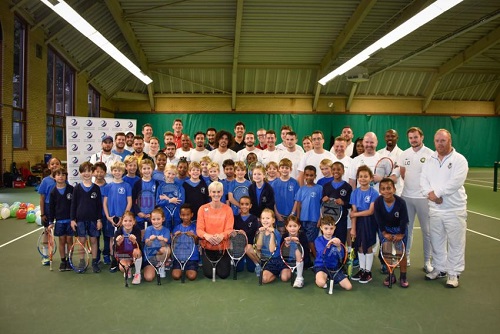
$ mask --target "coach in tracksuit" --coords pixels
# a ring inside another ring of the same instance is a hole
[[[421,181],[422,193],[428,198],[430,222],[430,232],[434,270],[425,276],[428,281],[443,277],[446,271],[448,277],[445,285],[455,289],[459,284],[459,276],[464,269],[465,264],[466,223],[467,213],[466,208],[467,200],[464,185],[468,171],[468,163],[464,156],[458,153],[452,146],[451,134],[446,129],[439,129],[434,136],[435,151],[424,165],[422,170]]]

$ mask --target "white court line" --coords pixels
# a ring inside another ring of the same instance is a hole
[[[481,187],[490,188],[488,189],[493,189],[493,187],[491,184],[490,186],[480,185],[472,183],[465,182],[465,184],[473,186]]]
[[[477,212],[469,210],[467,210],[468,212],[482,216],[493,219],[498,220],[500,220],[500,218],[492,216],[491,216]]]
[[[0,244],[0,248],[1,248],[10,244],[31,234],[36,232],[44,228],[45,227],[41,227],[37,229],[27,233],[12,240],[5,243],[1,245]]]
[[[493,181],[489,180],[485,180],[477,179],[467,178],[466,181],[470,181],[484,183],[493,184]]]

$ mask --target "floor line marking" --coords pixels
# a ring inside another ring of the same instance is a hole
[[[41,227],[37,229],[20,236],[16,238],[1,245],[0,244],[0,248],[1,248],[10,244],[31,234],[32,234],[44,228],[45,227]]]

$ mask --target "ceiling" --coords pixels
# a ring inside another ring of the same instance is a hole
[[[474,101],[494,101],[497,114],[500,107],[500,4],[497,0],[465,1],[386,49],[379,51],[362,64],[369,72],[369,81],[353,83],[344,76],[337,77],[325,86],[318,85],[318,79],[374,42],[433,1],[388,0],[380,1],[350,0],[96,0],[67,0],[69,4],[154,80],[148,87],[118,64],[38,0],[10,0],[12,9],[25,17],[33,28],[45,31],[46,42],[66,58],[105,98],[126,99],[146,99],[155,110],[155,98],[174,96],[204,97],[211,96],[230,96],[233,110],[240,96],[312,97],[314,111],[320,97],[346,97],[348,106],[355,98],[421,99],[423,112],[433,100]]]

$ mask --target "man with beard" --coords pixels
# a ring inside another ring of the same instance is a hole
[[[120,156],[122,162],[124,160],[126,156],[130,155],[132,152],[125,149],[126,140],[126,136],[125,133],[121,132],[117,132],[115,135],[115,147],[112,151],[113,154]]]
[[[209,150],[205,148],[205,135],[203,132],[199,131],[194,135],[195,147],[191,152],[189,161],[194,162],[200,162],[201,158],[205,156],[207,156],[210,151]]]
[[[173,142],[168,142],[164,151],[167,157],[167,164],[170,163],[176,165],[178,165],[177,164],[179,160],[176,156],[176,146],[174,142],[172,141]]]
[[[177,159],[185,158],[186,161],[190,162],[190,156],[192,148],[192,144],[188,134],[182,134],[181,143],[181,147],[177,149],[176,154]]]
[[[216,134],[217,132],[215,128],[208,128],[206,131],[207,144],[206,142],[205,147],[208,151],[211,151],[215,149],[215,140]]]
[[[287,133],[292,132],[293,132],[291,126],[287,125],[283,125],[281,128],[280,134],[281,140],[282,141],[280,144],[276,145],[276,149],[278,150],[282,150],[283,151],[287,149],[286,147],[285,140]],[[296,144],[296,150],[298,150],[304,153],[304,151],[302,147]]]
[[[465,251],[467,222],[467,197],[464,186],[468,171],[468,163],[465,157],[457,152],[452,146],[451,134],[445,129],[439,129],[434,136],[434,143],[436,151],[432,154],[429,160],[424,164],[420,180],[422,194],[428,198],[430,225],[430,232],[434,270],[425,276],[428,281],[443,277],[447,273],[446,287],[457,288],[459,284],[459,277],[465,267]]]
[[[142,132],[144,140],[144,146],[143,150],[145,153],[149,153],[149,146],[150,140],[153,135],[153,129],[151,124],[147,123],[145,124],[144,124],[142,128]]]
[[[232,134],[224,130],[222,130],[217,133],[215,141],[216,143],[216,149],[208,153],[208,155],[212,162],[217,162],[219,165],[220,168],[225,160],[230,159],[237,162],[237,154],[233,150],[229,149],[233,142]],[[226,177],[221,167],[220,170],[219,179],[225,179]]]
[[[244,139],[246,138],[244,137],[245,131],[245,126],[243,122],[240,121],[235,124],[234,132],[235,134],[233,145],[229,148],[236,152],[238,152],[243,149],[244,149],[246,145]]]
[[[431,260],[432,251],[430,237],[429,208],[427,198],[421,193],[420,180],[423,166],[430,158],[433,153],[433,151],[424,145],[423,141],[424,137],[422,130],[417,127],[411,127],[407,132],[407,136],[411,147],[401,153],[398,163],[400,171],[401,177],[404,181],[404,187],[402,193],[402,197],[406,202],[409,220],[406,249],[407,257],[407,261],[410,262],[410,254],[415,217],[417,216],[420,224],[423,240],[424,264],[424,270],[427,274],[433,271]]]
[[[331,153],[323,148],[324,142],[324,136],[321,130],[317,130],[312,133],[311,137],[313,149],[305,153],[299,164],[298,169],[299,172],[298,181],[301,186],[305,184],[304,179],[304,170],[306,166],[311,165],[315,167],[317,171],[320,171],[320,162],[324,159],[335,160],[335,156]],[[317,173],[314,182],[316,184],[318,180],[323,177],[323,173]]]
[[[303,150],[299,150],[298,147],[302,148],[297,145],[297,135],[294,131],[289,131],[285,136],[283,143],[284,150],[280,150],[280,161],[285,158],[289,159],[292,163],[292,168],[290,174],[291,177],[297,180],[299,175],[298,166],[300,161],[305,154]]]
[[[256,154],[259,161],[260,161],[260,158],[261,150],[255,147],[255,136],[253,132],[247,132],[245,135],[245,143],[246,147],[238,152],[237,153],[238,161],[241,161],[246,162],[246,158],[248,154],[252,152]]]
[[[153,161],[153,167],[154,165],[154,161],[148,154],[143,151],[144,145],[144,138],[140,135],[136,135],[134,138],[133,144],[134,152],[130,155],[137,157],[138,161],[138,165],[140,165],[140,162],[144,159],[148,159],[152,161]],[[138,174],[139,172],[139,168],[137,172]]]
[[[126,143],[125,150],[126,150],[132,153],[134,151],[133,148],[133,140],[135,135],[134,133],[129,131],[129,132],[126,133],[125,142]]]
[[[353,133],[352,128],[349,126],[344,126],[341,133],[341,136],[345,139],[346,143],[345,155],[350,157],[352,155],[354,147],[354,144],[352,140],[354,136]],[[334,149],[334,145],[330,150],[330,152],[335,154]]]
[[[385,133],[384,139],[386,143],[386,147],[377,151],[381,157],[386,157],[390,158],[393,162],[394,166],[394,171],[393,169],[394,176],[391,177],[395,183],[396,189],[396,195],[401,196],[404,184],[400,176],[400,171],[397,164],[400,156],[403,151],[399,148],[397,144],[399,137],[397,131],[393,129],[388,129]]]
[[[122,161],[121,157],[112,153],[113,143],[113,137],[109,136],[103,136],[101,144],[101,151],[91,156],[89,161],[93,164],[97,162],[103,162],[106,166],[107,169],[105,177],[106,182],[109,183],[114,179],[111,173],[111,168],[112,164],[116,161]]]

